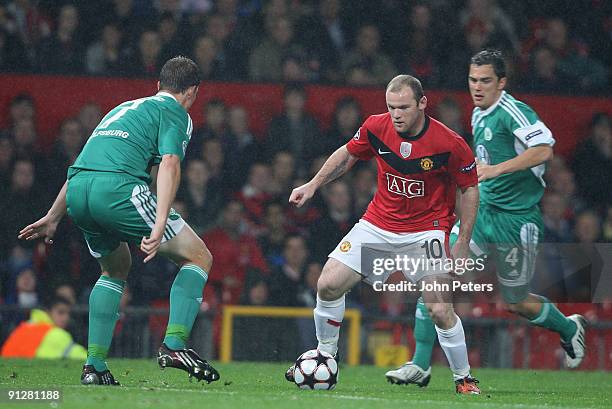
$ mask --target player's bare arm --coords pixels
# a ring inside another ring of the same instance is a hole
[[[181,172],[180,167],[180,159],[178,155],[168,154],[162,157],[157,176],[157,205],[155,223],[151,233],[150,237],[143,237],[141,244],[141,250],[148,255],[143,262],[147,262],[155,256],[159,248],[166,225],[172,202],[173,202],[179,185]]]
[[[66,212],[66,198],[67,182],[65,182],[53,204],[45,216],[33,223],[23,228],[19,233],[18,237],[19,239],[32,240],[40,238],[44,238],[45,242],[51,244],[53,243],[53,237],[59,223],[65,214]]]
[[[532,146],[519,155],[507,161],[494,165],[489,165],[479,161],[477,164],[478,181],[480,182],[497,177],[504,174],[512,173],[537,166],[553,158],[553,149],[550,145]]]
[[[461,221],[460,228],[457,240],[451,251],[454,258],[464,258],[468,256],[469,244],[476,219],[479,203],[479,194],[478,185],[460,189],[459,212],[461,216]]]
[[[338,149],[330,156],[316,175],[307,183],[294,189],[291,194],[288,202],[294,204],[300,208],[304,203],[312,197],[318,188],[336,179],[348,171],[358,160],[358,158],[350,154],[345,145]]]

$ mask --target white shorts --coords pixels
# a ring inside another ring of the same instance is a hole
[[[384,230],[366,221],[361,219],[341,241],[338,245],[329,255],[363,276],[364,281],[371,285],[375,282],[385,282],[391,274],[397,271],[401,271],[407,279],[413,282],[417,282],[427,275],[435,275],[446,274],[452,271],[452,260],[449,253],[448,244],[448,233],[442,230],[430,230],[421,232],[405,233],[395,233]]]

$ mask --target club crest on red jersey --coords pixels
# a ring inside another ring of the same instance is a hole
[[[412,144],[408,142],[401,142],[400,147],[400,153],[403,158],[406,158],[410,156],[411,152]]]
[[[389,192],[390,192],[404,196],[408,198],[420,197],[424,197],[424,182],[420,180],[406,179],[386,172],[388,187]]]

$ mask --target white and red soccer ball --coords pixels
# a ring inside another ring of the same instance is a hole
[[[338,364],[332,355],[326,352],[314,349],[303,353],[295,362],[294,381],[297,386],[302,389],[330,390],[335,387],[338,379]]]

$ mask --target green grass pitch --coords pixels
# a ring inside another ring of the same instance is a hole
[[[183,409],[210,408],[214,409],[233,408],[245,409],[258,408],[336,408],[340,409],[414,408],[443,409],[452,408],[612,408],[612,373],[595,372],[477,369],[474,373],[481,381],[480,385],[483,392],[482,396],[456,396],[448,368],[440,367],[434,368],[432,381],[427,388],[420,389],[414,386],[401,386],[388,384],[383,376],[386,369],[367,366],[353,367],[341,366],[339,383],[334,391],[303,391],[285,381],[283,375],[287,364],[253,363],[216,364],[222,379],[212,384],[189,382],[186,373],[173,369],[159,370],[154,360],[109,360],[109,365],[116,378],[122,383],[121,387],[80,386],[79,381],[81,362],[51,361],[0,360],[0,388],[5,394],[7,388],[30,388],[34,389],[61,388],[64,396],[57,408],[102,408],[121,409],[126,408]],[[56,407],[48,404],[22,402],[17,404],[0,403],[1,408],[33,408]]]

